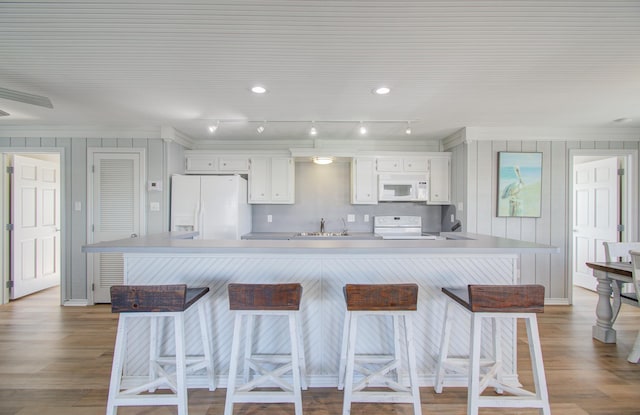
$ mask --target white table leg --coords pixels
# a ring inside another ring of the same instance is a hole
[[[612,328],[613,322],[613,313],[610,300],[612,292],[611,281],[608,277],[606,272],[594,270],[594,275],[598,282],[597,288],[598,298],[596,309],[596,324],[592,328],[592,337],[604,343],[616,343],[616,331]]]

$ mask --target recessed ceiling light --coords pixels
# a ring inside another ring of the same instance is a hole
[[[381,95],[385,95],[389,93],[391,88],[384,86],[376,88],[372,91],[376,94]]]
[[[614,120],[615,123],[627,123],[633,121],[631,120],[633,119],[624,117],[625,118],[619,118]]]
[[[251,89],[252,92],[258,94],[262,94],[266,93],[267,89],[262,86],[253,86]]]

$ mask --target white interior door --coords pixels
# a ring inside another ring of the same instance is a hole
[[[10,298],[15,299],[60,284],[60,168],[59,163],[21,156],[13,155],[13,171],[11,189],[11,221],[13,228],[11,235],[11,287]]]
[[[573,267],[574,273],[573,278],[574,284],[595,291],[597,284],[592,272],[585,264],[586,262],[605,261],[603,242],[607,241],[618,242],[619,235],[618,226],[620,222],[620,189],[618,171],[618,161],[616,157],[604,159],[574,165],[573,184],[573,204],[574,208],[573,217]]]
[[[89,243],[134,237],[140,235],[143,229],[144,213],[142,199],[143,179],[144,181],[142,157],[140,151],[122,152],[102,152],[94,151],[90,158],[92,162],[90,186],[89,225]],[[110,303],[110,295],[109,290],[111,286],[123,283],[123,258],[121,253],[88,254],[89,281],[93,280],[93,301],[97,303]]]

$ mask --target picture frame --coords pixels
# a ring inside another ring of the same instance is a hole
[[[542,152],[498,152],[498,174],[497,217],[541,217],[542,178]]]

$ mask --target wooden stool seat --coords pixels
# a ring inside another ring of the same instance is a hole
[[[210,328],[206,320],[205,302],[201,301],[209,291],[209,287],[189,288],[184,284],[174,285],[120,285],[111,287],[111,296],[112,312],[120,313],[116,338],[106,415],[115,415],[119,406],[138,406],[177,405],[179,415],[188,415],[186,374],[205,369],[209,390],[215,390]],[[127,340],[131,320],[146,319],[150,322],[150,332],[149,374],[146,382],[132,386],[123,387]],[[185,312],[193,305],[197,304],[203,354],[186,356],[185,331]],[[173,322],[175,351],[175,355],[165,355],[161,353],[162,335],[161,319],[169,319]],[[161,388],[169,388],[174,393],[147,394]],[[175,369],[170,371],[169,366]]]
[[[550,415],[550,408],[539,337],[536,314],[544,311],[544,287],[540,285],[470,285],[466,288],[442,288],[442,292],[446,295],[448,300],[446,305],[439,357],[436,371],[435,392],[441,394],[444,384],[445,368],[460,373],[468,373],[468,390],[467,415],[477,415],[480,407],[507,407],[520,408],[527,407],[538,408],[541,414]],[[514,320],[520,318],[525,319],[536,393],[525,390],[518,385],[506,384],[503,380],[501,341],[501,320]],[[457,358],[448,357],[449,340],[452,327],[452,316],[450,308],[455,303],[471,315],[470,349],[469,357]],[[487,318],[491,320],[492,325],[493,357],[481,359],[482,322]],[[483,391],[489,387],[493,387],[499,395],[508,392],[510,396],[482,396]],[[481,377],[481,368],[486,371]]]
[[[421,407],[417,375],[416,361],[413,338],[413,324],[412,317],[417,308],[418,288],[417,284],[366,284],[362,285],[348,284],[344,287],[346,311],[340,360],[338,388],[344,390],[343,415],[350,414],[352,402],[376,402],[413,403],[414,415],[421,415]],[[355,354],[358,318],[366,316],[390,316],[392,320],[393,352],[381,354]],[[404,353],[409,373],[409,385],[407,386],[401,372],[401,339],[400,334],[401,326],[404,326]],[[364,390],[371,386],[382,386],[385,390]],[[363,378],[354,383],[355,372],[362,374]]]
[[[295,415],[302,415],[302,389],[307,389],[306,374],[306,366],[300,318],[300,305],[303,287],[297,283],[285,284],[228,284],[230,310],[235,311],[235,319],[230,361],[228,382],[224,415],[232,415],[234,403],[239,402],[272,403],[294,403]],[[267,316],[285,317],[288,319],[290,346],[290,354],[256,353],[253,348],[254,319]],[[244,353],[243,384],[238,385],[238,366],[240,359],[241,334],[245,321]],[[291,381],[283,376],[291,372]],[[280,390],[273,390],[274,386]]]

